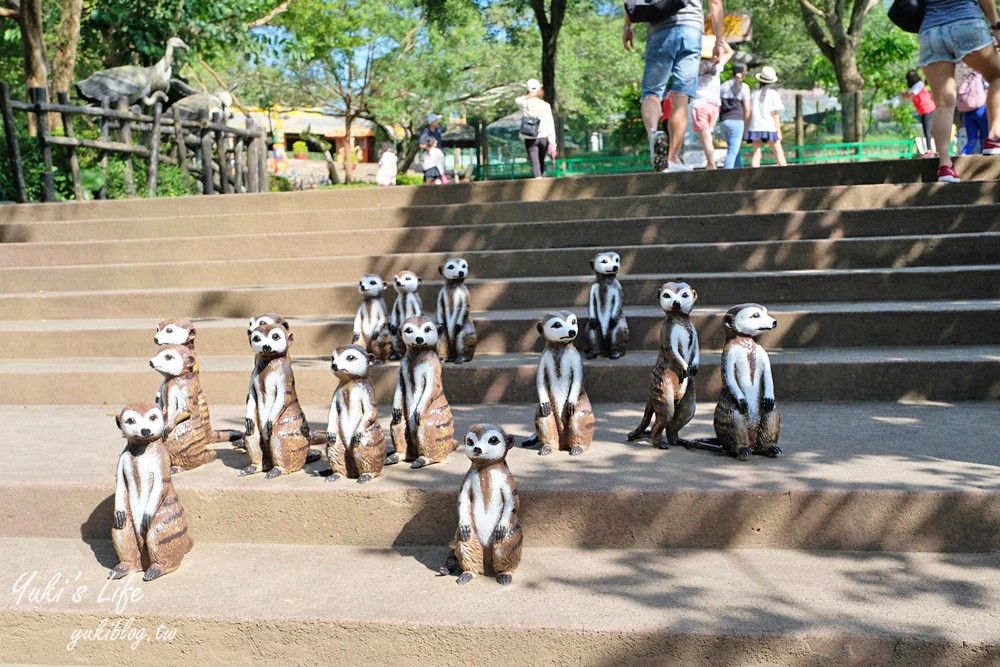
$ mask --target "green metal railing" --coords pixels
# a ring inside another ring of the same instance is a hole
[[[910,159],[914,153],[916,143],[912,140],[900,140],[896,141],[839,143],[784,147],[788,164],[808,164],[824,162],[858,162],[869,160]],[[776,164],[773,153],[765,146],[762,157],[762,164]],[[745,165],[749,164],[752,153],[752,147],[743,147],[741,154]]]

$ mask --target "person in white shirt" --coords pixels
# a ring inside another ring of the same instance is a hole
[[[713,132],[719,118],[721,101],[720,96],[721,82],[720,75],[724,65],[734,56],[734,51],[728,43],[723,42],[723,52],[721,57],[714,54],[714,36],[706,35],[703,40],[697,89],[691,109],[694,130],[702,145],[706,156],[708,170],[716,168],[714,153]]]
[[[515,103],[523,114],[539,119],[537,135],[532,137],[519,133],[524,142],[532,167],[534,178],[541,178],[545,176],[546,170],[546,155],[550,156],[555,159],[557,149],[555,125],[550,105],[542,97],[542,87],[539,81],[535,79],[531,79],[526,82],[526,94],[515,99]]]
[[[424,184],[431,183],[437,185],[442,184],[445,171],[445,165],[444,154],[437,145],[437,141],[434,137],[427,138],[427,149],[425,157],[422,163],[424,174]]]
[[[772,86],[777,80],[776,72],[771,66],[764,66],[756,78],[761,85],[751,96],[750,104],[751,110],[747,136],[753,147],[751,162],[753,167],[760,167],[763,143],[767,143],[774,153],[777,162],[781,167],[787,164],[781,142],[782,137],[779,113],[784,107],[779,94]]]
[[[378,162],[378,168],[375,179],[377,184],[381,186],[390,186],[395,185],[397,173],[397,157],[390,143],[386,142],[382,144],[382,153]]]
[[[747,65],[737,62],[732,66],[733,78],[721,85],[720,98],[721,103],[719,125],[727,145],[727,154],[725,160],[724,169],[731,169],[743,166],[740,154],[743,139],[750,115],[750,101],[751,95],[748,85],[743,82],[747,71]]]

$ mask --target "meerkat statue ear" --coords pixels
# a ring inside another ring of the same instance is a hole
[[[698,298],[698,294],[696,290],[692,289],[691,288],[692,300],[692,301],[696,301]]]
[[[188,336],[188,340],[193,340],[196,336],[196,328],[192,327],[189,332]]]
[[[509,450],[513,447],[515,440],[514,435],[510,434],[505,434],[506,449]]]
[[[293,342],[294,337],[292,333],[290,331],[287,336],[287,346],[291,346]]]
[[[195,358],[194,355],[189,355],[185,357],[186,366],[187,365],[194,366],[195,362]]]
[[[446,329],[446,326],[442,323],[438,324],[437,325],[437,332],[439,336],[443,335]]]
[[[121,431],[122,425],[121,427],[120,415],[115,415],[115,419],[116,425]]]
[[[594,269],[594,260],[592,259],[590,260],[589,261],[589,265],[591,269]]]
[[[537,322],[536,325],[537,332],[541,335],[544,331],[543,324],[542,322]]]
[[[731,331],[734,329],[734,315],[727,313],[724,317],[724,324],[725,328]]]
[[[443,276],[443,265],[442,265],[438,267],[439,274]]]
[[[375,365],[377,363],[377,359],[375,355],[373,353],[369,353],[367,356],[368,360],[368,365],[371,366]]]
[[[418,278],[417,279],[417,283],[418,287],[422,284],[422,279]]]
[[[383,288],[384,289],[388,287],[388,283],[387,282],[383,280],[382,284]]]

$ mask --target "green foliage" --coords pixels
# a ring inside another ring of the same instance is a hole
[[[292,144],[292,151],[293,155],[302,155],[308,153],[308,148],[307,144],[303,141],[297,141]]]
[[[42,154],[36,138],[29,135],[25,125],[17,124],[17,136],[28,201],[43,201],[43,186],[45,170]],[[0,130],[0,201],[16,201],[16,176],[13,168],[5,134]],[[53,151],[53,179],[55,186],[57,200],[69,199],[73,198],[73,186],[68,174],[70,169],[62,151]],[[16,118],[21,121],[23,115]]]
[[[289,192],[293,190],[291,183],[286,177],[273,174],[269,174],[269,192]]]
[[[156,197],[170,197],[197,194],[200,190],[199,185],[194,178],[189,176],[189,186],[185,188],[183,173],[179,167],[160,163],[157,173],[157,182]],[[129,198],[125,178],[126,166],[125,160],[115,157],[109,158],[107,182],[107,198],[112,199],[120,199]],[[148,197],[148,166],[146,161],[135,159],[133,163],[133,179],[135,191],[135,197]],[[99,183],[99,176],[94,182]]]
[[[418,174],[404,173],[398,173],[396,177],[396,185],[419,185],[423,183],[423,176]]]
[[[641,114],[641,89],[636,83],[625,87],[621,95],[621,101],[624,111],[622,120],[618,122],[611,135],[611,142],[620,150],[626,147],[638,148],[647,146],[648,141],[644,124]]]

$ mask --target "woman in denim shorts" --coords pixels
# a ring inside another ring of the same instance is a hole
[[[986,104],[989,123],[989,137],[983,141],[983,155],[1000,155],[1000,55],[996,52],[1000,44],[1000,22],[994,0],[930,0],[926,0],[924,17],[919,33],[919,64],[923,69],[938,110],[934,117],[932,131],[939,154],[938,181],[956,182],[960,180],[953,167],[949,149],[956,99],[955,64],[961,60],[980,73],[990,85]]]

